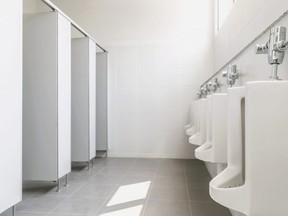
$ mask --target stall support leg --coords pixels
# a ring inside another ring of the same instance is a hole
[[[92,167],[94,167],[94,162],[95,158],[93,158],[92,161]]]
[[[63,186],[67,187],[68,185],[68,174],[66,174],[65,179],[65,185]]]
[[[61,191],[60,190],[60,179],[58,179],[57,184],[57,192]]]
[[[12,216],[15,216],[16,212],[16,207],[14,205],[12,208]]]
[[[88,160],[87,165],[88,163],[88,167],[87,168],[89,172],[90,170],[90,160]]]

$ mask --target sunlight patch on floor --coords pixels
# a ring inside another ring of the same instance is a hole
[[[108,203],[107,206],[111,206],[129,202],[140,200],[146,198],[151,184],[151,181],[146,181],[148,182],[144,182],[133,184],[120,186]]]
[[[143,205],[139,205],[137,206],[131,207],[123,209],[110,212],[99,215],[101,216],[140,216],[141,214],[141,210],[142,212]]]

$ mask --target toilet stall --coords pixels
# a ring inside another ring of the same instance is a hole
[[[0,55],[1,59],[0,66],[0,99],[1,103],[0,108],[0,168],[1,172],[0,185],[0,214],[9,208],[21,201],[22,197],[22,0],[4,0],[1,1],[0,24],[3,32],[6,28],[7,32],[0,33]]]
[[[107,111],[108,109],[107,104],[108,106],[107,98],[108,92],[107,92],[108,70],[108,53],[106,52],[98,52],[96,56],[96,63],[97,61],[96,68],[96,105],[97,103],[96,112],[96,150],[98,151],[102,151],[106,152],[106,156],[107,156],[108,146],[108,132]]]
[[[50,13],[33,14],[24,16],[24,40],[23,91],[23,97],[24,101],[23,108],[23,125],[24,123],[23,136],[23,168],[24,180],[58,181],[71,171],[71,24],[67,18],[58,12],[48,12]]]
[[[76,38],[72,39],[72,162],[88,162],[88,169],[91,161],[96,155],[96,45],[94,41],[88,37]]]

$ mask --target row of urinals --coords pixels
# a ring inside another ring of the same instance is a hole
[[[212,180],[209,185],[210,189],[210,195],[215,201],[228,208],[242,213],[248,216],[288,216],[288,170],[287,166],[288,160],[288,81],[256,81],[248,82],[245,86],[239,87],[229,88],[227,93],[216,93],[195,101],[191,105],[191,123],[185,127],[190,143],[198,146],[195,152],[196,158],[206,162],[227,164],[227,167]]]

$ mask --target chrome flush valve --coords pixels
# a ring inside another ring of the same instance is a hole
[[[210,95],[213,93],[211,87],[210,82],[209,82],[207,83],[206,83],[205,87],[207,91],[207,94]]]
[[[200,88],[201,97],[205,98],[206,97],[208,92],[206,86]]]
[[[220,86],[220,84],[217,78],[215,78],[208,83],[208,88],[210,93],[215,93]]]
[[[198,93],[196,93],[199,100],[201,98],[201,94],[200,89],[199,91],[196,92]]]
[[[285,54],[286,49],[288,49],[288,41],[286,41],[286,27],[282,26],[277,26],[279,27],[276,27],[274,32],[270,31],[269,41],[264,45],[256,45],[256,54],[268,54],[268,63],[272,65],[272,70],[270,78],[274,80],[279,80],[278,75],[278,65],[283,63],[283,61]]]
[[[231,88],[235,83],[236,79],[240,78],[239,77],[237,69],[237,66],[235,65],[230,65],[229,67],[228,65],[227,71],[224,71],[223,73],[223,77],[227,77],[227,84],[230,85]]]

